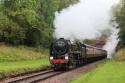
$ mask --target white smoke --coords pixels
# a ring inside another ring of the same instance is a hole
[[[62,37],[68,39],[74,40],[75,39],[92,39],[101,36],[101,32],[104,30],[109,29],[113,30],[111,25],[110,24],[111,19],[112,15],[111,10],[114,4],[115,6],[116,2],[117,4],[119,0],[80,0],[80,2],[79,3],[62,10],[60,13],[58,12],[55,13],[55,18],[56,16],[54,23],[55,29],[56,27],[55,33],[54,35],[58,38]],[[109,44],[106,44],[105,49],[110,50],[106,48],[109,46],[107,45]],[[112,40],[116,40],[115,38]]]
[[[118,29],[112,28],[112,34],[108,39],[106,45],[102,48],[108,51],[108,58],[112,58],[115,52],[115,49],[119,41],[117,38],[118,38],[118,35],[117,35],[119,31]]]

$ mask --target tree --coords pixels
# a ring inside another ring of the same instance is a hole
[[[116,19],[114,20],[118,23],[118,27],[116,27],[120,29],[120,30],[118,34],[120,39],[120,42],[123,43],[121,44],[125,46],[125,0],[123,0],[115,7],[114,14],[114,15]]]
[[[2,0],[2,2],[0,5],[0,17],[3,17],[1,18],[0,19],[0,41],[1,41],[13,44],[23,44],[36,47],[48,47],[53,38],[54,27],[53,25],[54,15],[56,11],[61,11],[61,9],[62,9],[69,6],[71,4],[73,4],[77,2],[79,0]]]

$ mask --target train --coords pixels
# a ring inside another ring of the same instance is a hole
[[[66,69],[75,68],[82,65],[90,62],[95,61],[106,58],[107,56],[107,51],[100,48],[95,47],[90,45],[84,44],[80,42],[75,42],[73,43],[69,40],[62,38],[60,38],[56,40],[51,43],[50,50],[50,54],[49,58],[50,62],[53,66],[54,70],[62,69]]]

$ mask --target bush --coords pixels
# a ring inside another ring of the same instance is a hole
[[[124,48],[120,50],[116,53],[116,55],[115,59],[119,61],[125,61],[125,48]]]
[[[41,47],[48,48],[51,41],[52,41],[53,37],[54,28],[53,24],[54,16],[56,11],[59,11],[64,8],[69,6],[69,5],[77,2],[78,0],[43,0],[0,0],[0,38],[0,42],[5,42],[11,44],[21,44],[36,47],[40,48]],[[1,2],[2,1],[2,4]]]

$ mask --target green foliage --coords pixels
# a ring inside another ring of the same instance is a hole
[[[44,49],[37,50],[39,49],[23,46],[7,46],[9,45],[0,44],[0,79],[10,76],[19,74],[24,73],[26,73],[32,71],[36,71],[44,69],[47,69],[50,64],[48,57],[48,51],[47,49],[45,50],[46,49],[42,50]]]
[[[20,46],[16,47],[4,45],[0,45],[0,62],[13,62],[18,61],[29,60],[33,60],[45,58],[48,58],[48,50],[46,49],[47,50],[43,49],[45,50],[41,49],[40,50],[33,48],[24,46]]]
[[[118,24],[118,28],[120,29],[119,35],[120,41],[125,47],[125,0],[121,0],[121,4],[120,2],[116,7],[114,11],[114,16],[115,14],[116,19],[115,19]]]
[[[30,48],[25,46],[17,46],[19,47],[8,46],[3,44],[1,45],[0,46],[0,79],[6,77],[13,75],[15,75],[28,72],[33,71],[44,69],[46,69],[50,64],[48,58],[48,53],[47,51],[49,50],[44,50],[42,51],[34,48]]]
[[[70,82],[73,83],[124,83],[125,81],[124,77],[125,79],[125,70],[124,72],[125,68],[125,61],[123,62],[112,61],[114,60],[110,61],[108,61],[100,65],[98,65],[96,69],[86,74],[85,74],[78,78]]]
[[[119,61],[125,61],[125,48],[120,50],[116,53],[116,55],[115,59]]]
[[[8,19],[7,16],[2,13],[0,15],[1,19],[0,17],[0,41],[3,41],[8,42],[13,44],[20,43],[24,40],[22,39],[25,39],[25,36],[21,28],[19,27],[21,26],[19,26],[11,20]]]
[[[59,11],[64,8],[70,6],[68,5],[73,4],[77,2],[79,0],[1,0],[0,9],[0,17],[3,17],[1,18],[0,19],[0,41],[9,43],[14,44],[23,44],[38,47],[48,47],[50,43],[50,42],[53,38],[53,34],[52,36],[54,29],[53,23],[54,17],[54,15],[56,11]]]
[[[18,75],[29,72],[37,71],[44,70],[49,68],[50,64],[48,60],[44,58],[45,59],[31,60],[23,61],[11,62],[7,63],[9,62],[1,62],[0,65],[0,79],[2,79],[6,78],[10,76],[11,77],[13,75]]]

